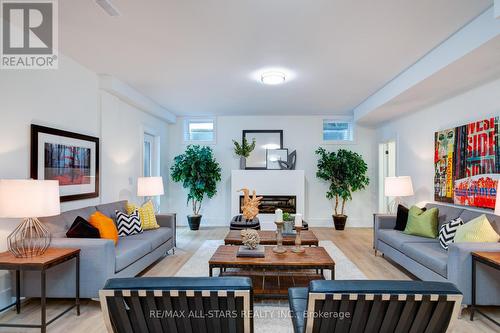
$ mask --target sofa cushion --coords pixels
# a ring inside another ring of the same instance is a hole
[[[500,216],[499,216],[492,214],[486,214],[482,213],[482,212],[469,210],[465,209],[460,216],[464,222],[465,224],[480,216],[484,214],[487,218],[491,224],[494,230],[499,234],[500,234]]]
[[[142,233],[129,236],[126,237],[126,239],[136,240],[140,240],[147,243],[151,244],[152,250],[154,250],[167,241],[172,238],[173,234],[172,229],[167,227],[162,227],[152,230],[147,230],[142,232]]]
[[[378,238],[385,243],[399,250],[400,250],[403,244],[409,242],[419,242],[434,243],[438,243],[437,239],[426,238],[422,237],[404,234],[403,232],[396,230],[385,229],[387,230],[378,230]]]
[[[117,210],[123,212],[127,211],[126,210],[126,205],[127,201],[119,201],[110,203],[106,204],[103,204],[96,206],[96,209],[108,217],[112,219],[116,224],[116,216],[115,211]]]
[[[309,289],[307,288],[288,288],[288,297],[292,320],[295,332],[305,332],[305,321],[307,310],[307,304]]]
[[[466,242],[491,242],[495,243],[499,241],[500,236],[496,232],[487,218],[484,214],[483,214],[478,217],[459,227],[456,232],[455,239],[455,243]]]
[[[406,234],[425,237],[430,238],[437,238],[438,234],[438,215],[439,211],[438,208],[432,208],[425,211],[415,206],[412,206],[409,211],[408,217],[408,221],[405,229],[403,232]]]
[[[129,239],[131,237],[122,237],[119,242],[115,249],[116,257],[115,271],[118,272],[125,268],[144,256],[148,254],[152,250],[150,242],[145,242],[141,240],[137,240]]]
[[[403,244],[402,251],[407,256],[424,266],[444,277],[447,277],[447,263],[448,255],[446,250],[444,250],[438,242],[434,243],[407,243]]]
[[[252,290],[252,280],[247,277],[136,277],[134,278],[115,278],[107,280],[104,289],[123,290],[181,290]]]
[[[79,209],[72,210],[64,212],[56,216],[39,218],[39,220],[45,224],[51,232],[53,237],[65,237],[66,232],[67,232],[78,216],[79,216],[88,221],[91,215],[96,212],[96,208],[92,206]]]
[[[460,208],[452,206],[437,204],[429,203],[424,206],[428,209],[434,208],[438,208],[439,212],[438,219],[439,226],[438,224],[438,229],[445,223],[450,220],[453,219],[460,217],[460,216],[464,210],[463,208]]]

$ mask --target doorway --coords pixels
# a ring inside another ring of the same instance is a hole
[[[384,191],[384,183],[386,177],[392,177],[396,176],[396,140],[391,140],[386,142],[379,144],[379,171],[378,184],[379,192],[378,190],[379,202],[379,213],[388,213],[388,204],[392,198],[386,197]]]

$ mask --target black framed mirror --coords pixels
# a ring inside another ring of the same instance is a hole
[[[243,130],[242,134],[242,138],[247,140],[249,143],[255,140],[256,144],[255,149],[251,152],[249,156],[246,160],[246,170],[263,170],[267,169],[267,149],[283,149],[283,130]]]

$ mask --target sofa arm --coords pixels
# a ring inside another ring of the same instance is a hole
[[[472,301],[471,293],[472,283],[472,259],[471,252],[495,252],[500,251],[500,243],[480,243],[468,242],[466,243],[454,243],[450,244],[448,251],[447,274],[448,280],[457,286],[464,296],[463,303],[469,305]],[[476,284],[481,287],[476,289],[476,294],[477,304],[484,305],[500,305],[500,273],[494,270],[493,275],[489,274],[483,274],[483,269],[482,272],[478,272]]]
[[[176,245],[176,215],[177,214],[174,213],[170,214],[164,214],[156,215],[157,222],[160,226],[161,227],[167,227],[172,228],[173,234],[173,243],[175,247]]]
[[[374,228],[377,229],[393,229],[396,225],[396,215],[386,214],[374,214]]]

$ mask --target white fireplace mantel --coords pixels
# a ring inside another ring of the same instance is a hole
[[[232,170],[231,177],[231,215],[235,216],[239,214],[239,197],[241,193],[237,191],[243,188],[248,188],[252,194],[253,189],[259,195],[291,195],[296,196],[297,213],[305,214],[305,181],[304,170]],[[272,214],[259,214],[259,218],[263,229],[273,229],[275,228]]]

